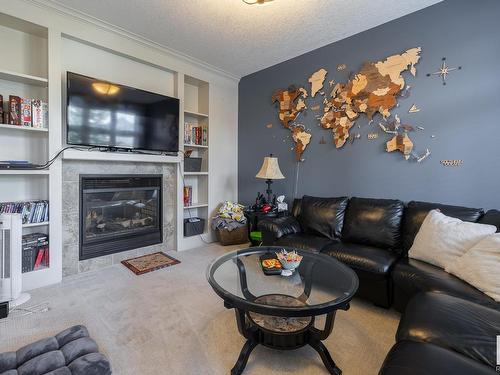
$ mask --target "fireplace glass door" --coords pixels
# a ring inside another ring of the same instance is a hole
[[[81,249],[89,248],[92,256],[86,256],[81,254],[81,258],[85,258],[151,245],[152,238],[161,239],[161,179],[154,181],[146,181],[136,178],[116,178],[105,181],[92,179],[82,182],[83,186],[81,198]]]

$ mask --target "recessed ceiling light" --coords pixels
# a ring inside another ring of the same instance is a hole
[[[242,0],[245,4],[252,5],[265,5],[274,0]]]

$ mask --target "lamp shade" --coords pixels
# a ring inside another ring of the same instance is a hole
[[[270,180],[279,179],[283,179],[286,177],[282,173],[279,166],[277,157],[269,156],[265,157],[261,168],[255,177],[262,179],[272,179]]]

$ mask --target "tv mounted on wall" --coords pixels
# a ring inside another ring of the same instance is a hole
[[[73,73],[67,72],[67,144],[72,145],[93,146],[114,149],[154,151],[172,153],[177,153],[179,146],[179,100],[174,98]]]

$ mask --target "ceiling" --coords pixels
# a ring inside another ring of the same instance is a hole
[[[57,0],[48,2],[68,7],[107,22],[167,47],[216,67],[237,77],[241,77],[384,23],[441,1],[435,0],[276,0],[263,6],[248,6],[240,0]]]

